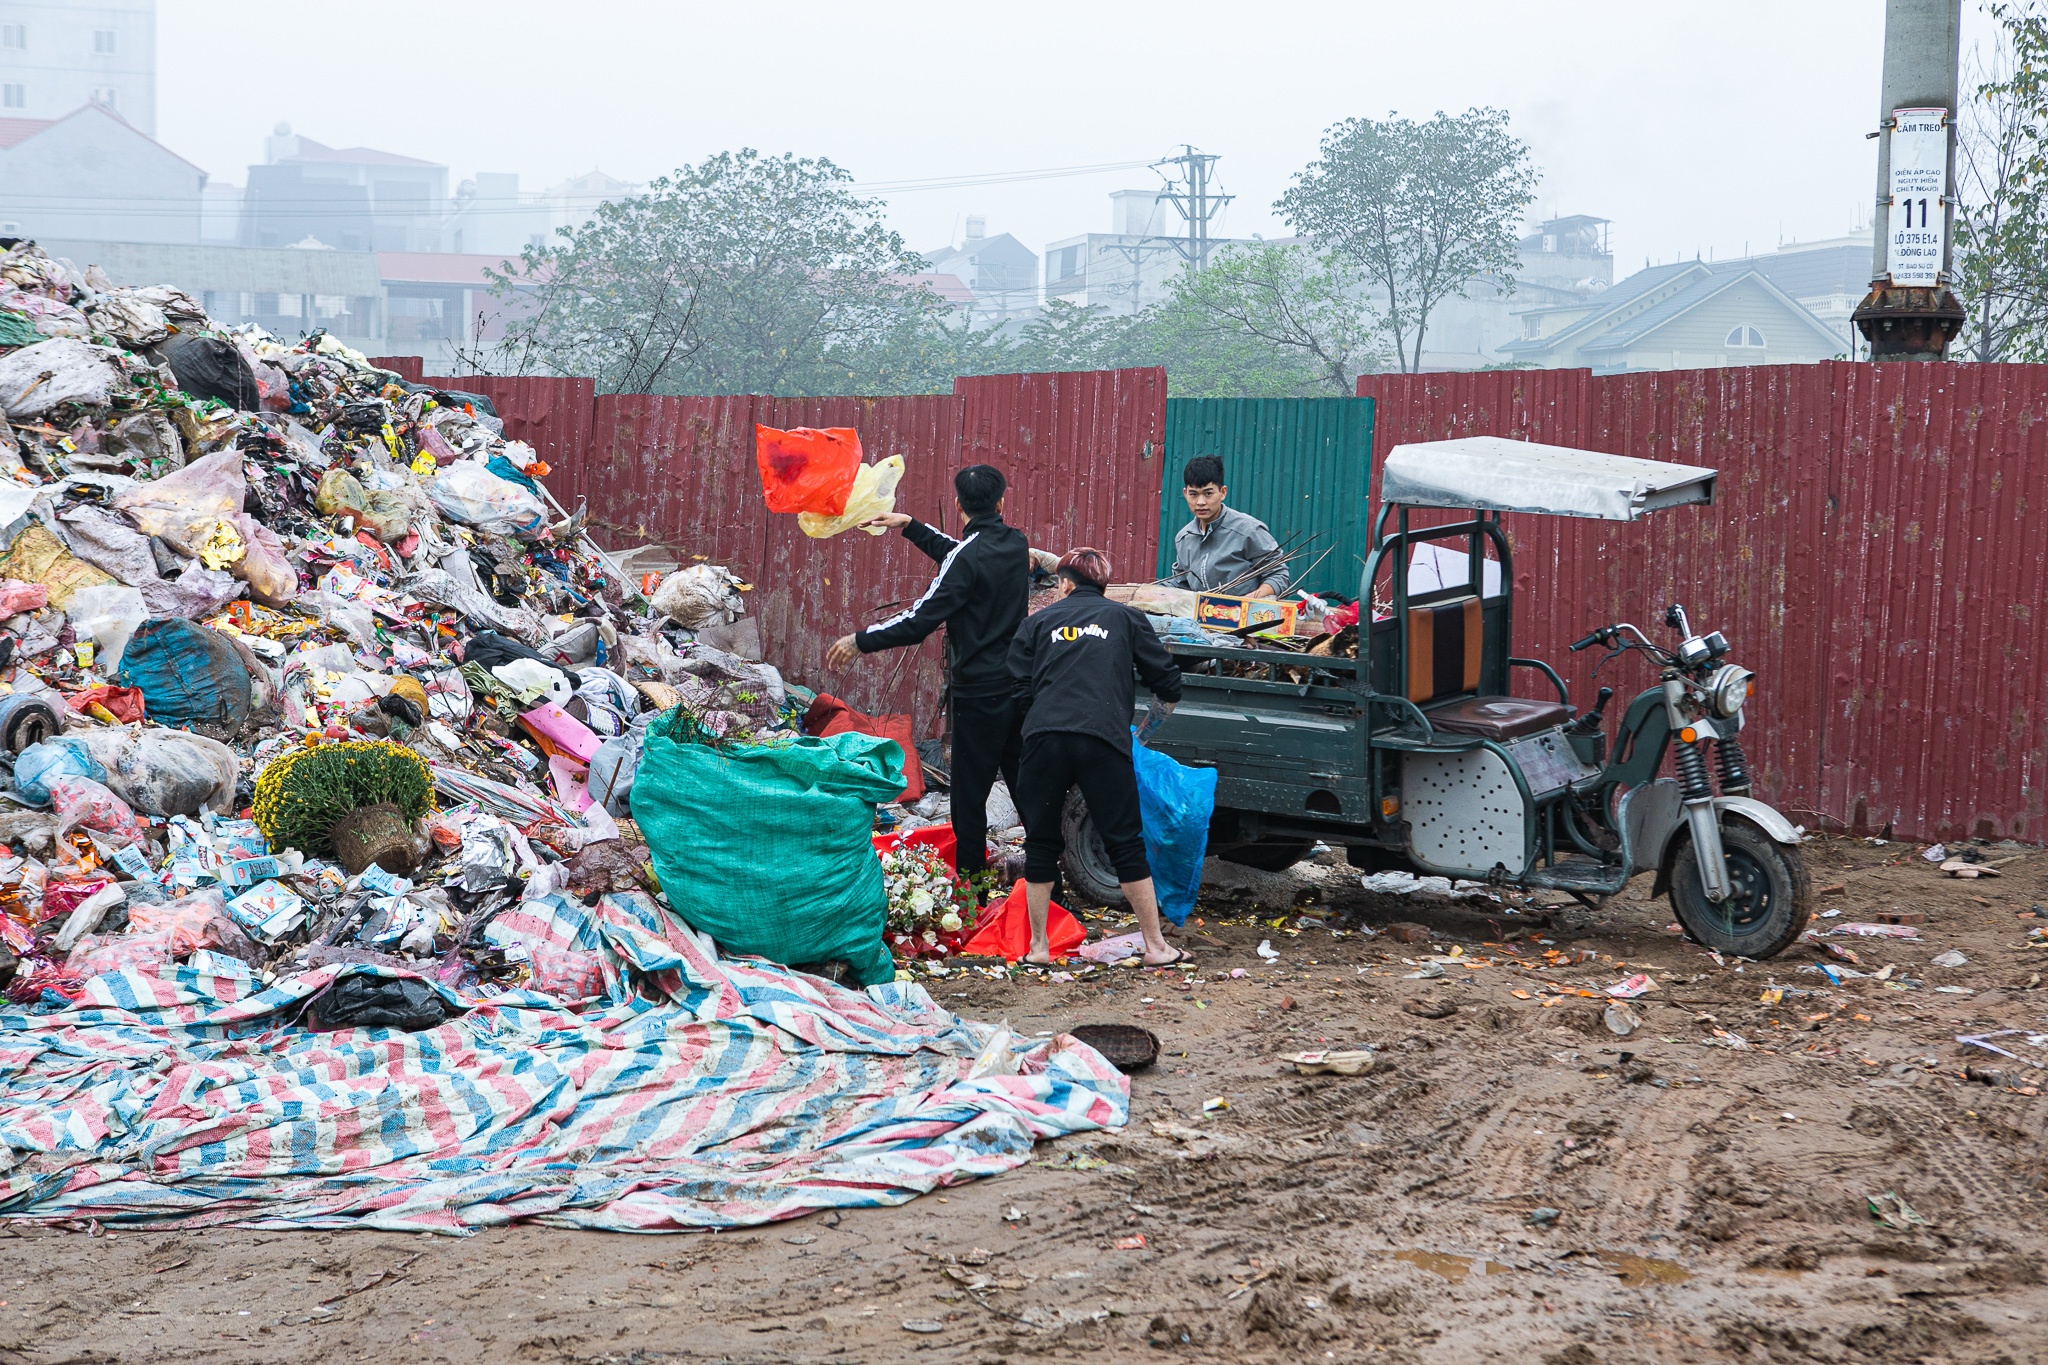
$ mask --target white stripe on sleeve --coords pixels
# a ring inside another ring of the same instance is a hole
[[[902,612],[895,616],[867,627],[862,634],[887,629],[907,621],[934,596],[959,555],[980,534],[976,532],[968,535],[956,544],[941,563],[938,571],[923,595]]]

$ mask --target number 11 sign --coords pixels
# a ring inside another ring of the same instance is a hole
[[[1940,108],[1904,108],[1895,110],[1890,145],[1890,197],[1887,262],[1892,284],[1899,286],[1936,287],[1940,284],[1945,251],[1946,217],[1944,199],[1948,175],[1948,111]]]

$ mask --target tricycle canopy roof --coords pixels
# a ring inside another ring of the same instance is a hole
[[[1381,479],[1384,502],[1427,507],[1467,508],[1630,521],[1653,509],[1712,501],[1716,470],[1497,437],[1484,436],[1397,445],[1386,458]]]

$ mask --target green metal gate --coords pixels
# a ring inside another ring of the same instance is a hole
[[[1373,427],[1372,398],[1243,399],[1167,398],[1162,476],[1159,576],[1172,572],[1175,534],[1191,520],[1182,495],[1182,469],[1187,459],[1210,453],[1224,458],[1230,505],[1263,521],[1281,544],[1301,548],[1292,564],[1297,588],[1356,597],[1369,538],[1368,496]]]

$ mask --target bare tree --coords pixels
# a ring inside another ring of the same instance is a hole
[[[1956,219],[1957,284],[1969,314],[1965,352],[1980,362],[2048,360],[2048,143],[2048,19],[2034,0],[2019,4],[1993,4],[1989,10],[1999,25],[1998,46],[1987,60],[1979,49],[1970,53],[1964,85],[1972,94],[1959,116]]]

